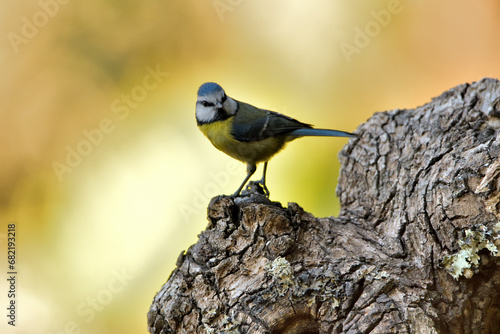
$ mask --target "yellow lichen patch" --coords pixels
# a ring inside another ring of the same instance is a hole
[[[493,256],[500,256],[499,249],[496,244],[500,237],[498,233],[500,223],[497,223],[492,231],[484,227],[476,231],[468,230],[465,231],[465,238],[459,241],[460,250],[456,253],[443,258],[442,265],[456,280],[461,276],[468,278],[472,277],[474,271],[478,270],[480,257],[479,257],[478,252],[486,248]]]

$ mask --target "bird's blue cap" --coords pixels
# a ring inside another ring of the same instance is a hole
[[[198,91],[198,96],[204,96],[209,95],[218,91],[222,91],[223,90],[221,86],[216,83],[212,82],[208,82],[201,85]]]

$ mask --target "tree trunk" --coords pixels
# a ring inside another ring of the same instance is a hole
[[[358,139],[351,139],[339,154],[342,165],[337,191],[341,204],[340,217],[316,218],[292,202],[285,208],[258,195],[236,198],[221,196],[213,199],[208,208],[208,227],[199,235],[199,241],[179,257],[177,267],[155,297],[148,314],[148,328],[151,333],[451,333],[500,333],[500,171],[500,83],[493,79],[484,79],[472,84],[464,84],[452,89],[419,108],[377,113],[357,129]]]

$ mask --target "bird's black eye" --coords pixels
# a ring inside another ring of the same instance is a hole
[[[201,104],[205,107],[215,106],[214,105],[214,104],[210,102],[206,101],[202,101]]]

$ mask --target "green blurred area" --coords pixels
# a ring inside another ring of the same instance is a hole
[[[0,6],[0,21],[4,37],[0,43],[0,227],[0,243],[5,244],[8,223],[16,222],[19,278],[18,321],[15,329],[0,321],[1,333],[69,333],[80,328],[82,333],[146,333],[146,314],[155,293],[167,279],[180,252],[197,240],[197,234],[206,227],[206,206],[212,196],[233,193],[245,176],[245,166],[217,151],[197,129],[194,117],[196,90],[202,82],[217,81],[233,98],[286,114],[319,127],[353,131],[376,111],[416,107],[454,86],[486,77],[499,77],[500,5],[495,1],[352,1],[255,1],[233,0],[193,1],[93,1],[44,0],[38,1],[4,1]],[[335,138],[306,138],[292,142],[269,163],[268,184],[274,201],[296,202],[317,216],[331,216],[339,212],[335,189],[339,168],[337,154],[347,139]],[[8,303],[2,284],[1,305]],[[6,258],[2,250],[2,269]]]

